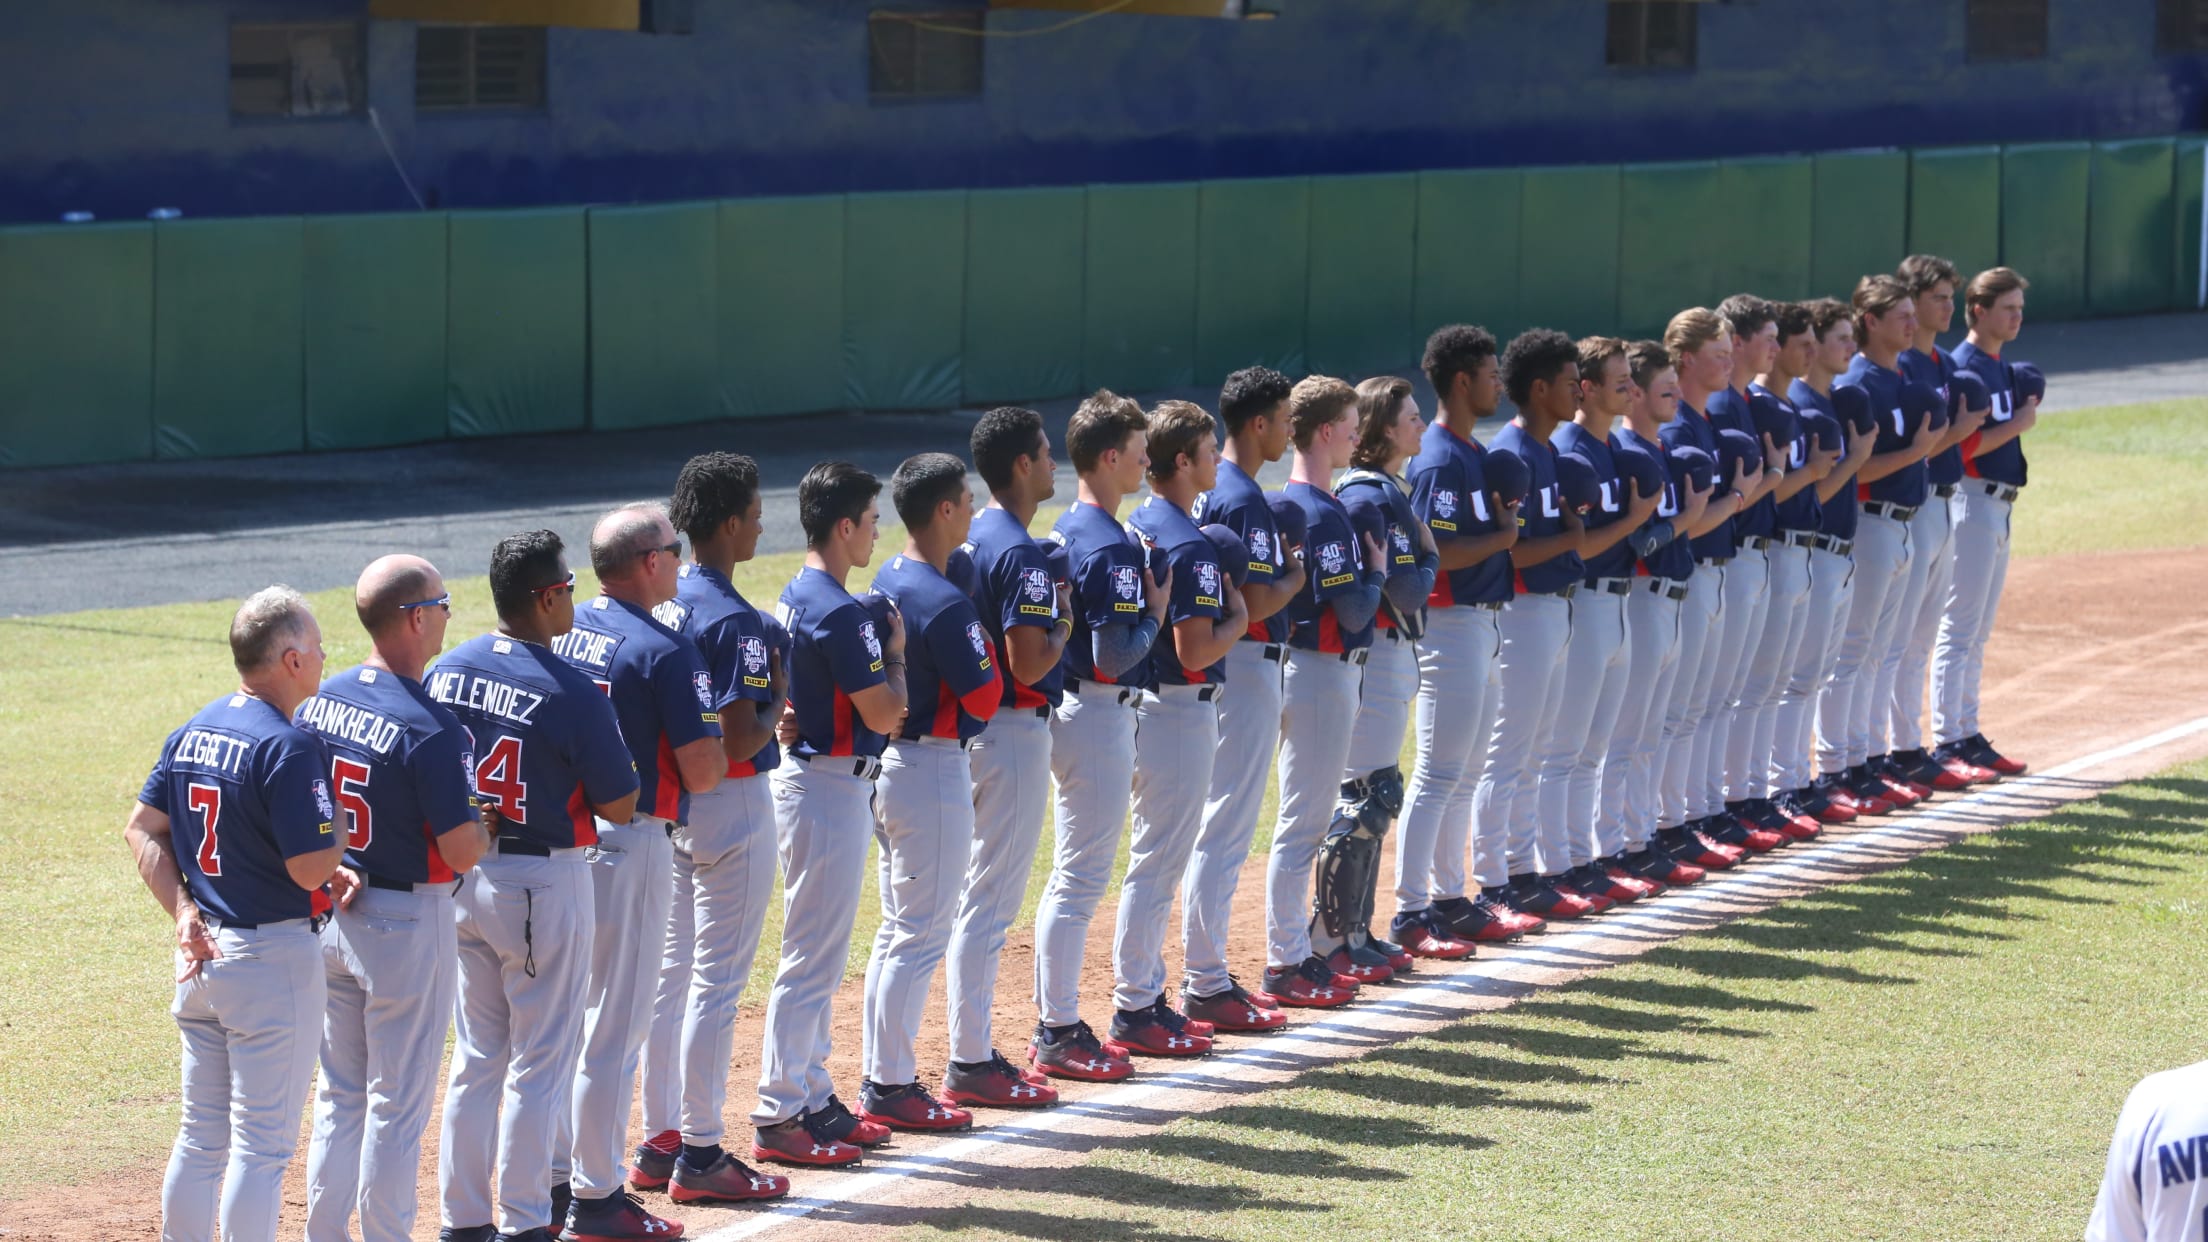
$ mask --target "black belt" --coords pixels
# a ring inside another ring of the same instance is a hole
[[[1674,581],[1668,578],[1654,577],[1649,580],[1649,588],[1651,592],[1672,601],[1683,601],[1689,595],[1689,587],[1686,583]]]
[[[210,932],[218,932],[224,929],[247,930],[259,930],[263,923],[222,919],[203,909],[201,917]],[[299,916],[290,919],[270,920],[271,923],[282,922],[307,921],[310,931],[318,932],[329,922],[331,915],[326,913]]]
[[[872,756],[832,755],[809,755],[795,754],[791,756],[808,766],[825,771],[840,772],[847,767],[851,775],[870,781],[875,779],[880,775],[882,768],[881,759]]]
[[[1628,595],[1633,589],[1633,580],[1629,578],[1612,577],[1590,579],[1584,585],[1588,591],[1620,595]]]
[[[1468,601],[1458,605],[1460,606],[1492,611],[1499,611],[1503,608],[1506,601]]]
[[[1955,495],[1958,485],[1951,483],[1932,484],[1932,494],[1939,498],[1949,498]]]
[[[1366,664],[1369,654],[1369,648],[1362,648],[1337,652],[1326,652],[1315,649],[1293,648],[1293,650],[1307,656],[1324,656],[1357,665]]]
[[[1050,706],[1046,704],[1031,709],[1034,716],[1038,718],[1048,718],[1052,715]]]
[[[417,882],[400,880],[373,874],[365,874],[362,881],[368,888],[399,892],[413,893]]]
[[[1160,689],[1173,688],[1194,688],[1197,692],[1196,697],[1199,702],[1210,702],[1216,699],[1219,687],[1216,683],[1210,684],[1174,683],[1169,685],[1161,685]]]
[[[1780,537],[1785,546],[1807,548],[1817,546],[1820,537],[1815,532],[1801,531],[1789,531]]]
[[[536,842],[519,839],[512,839],[502,836],[493,841],[494,847],[500,854],[536,857],[551,857],[553,852],[552,848]]]
[[[971,745],[973,738],[950,738],[933,735],[925,735],[918,737],[896,739],[901,743],[908,742],[947,748],[953,746],[960,750],[968,750]]]
[[[1816,537],[1816,546],[1833,554],[1842,557],[1849,557],[1852,552],[1852,541],[1841,539],[1835,536],[1821,534]]]
[[[1973,480],[1966,485],[1992,498],[2006,502],[2013,502],[2019,497],[2021,489],[2016,486],[1984,479]]]
[[[1771,542],[1769,537],[1757,535],[1743,536],[1739,541],[1740,545],[1751,550],[1767,550]]]
[[[1519,594],[1529,596],[1541,596],[1568,600],[1576,594],[1580,585],[1576,583],[1571,583],[1552,591],[1524,591]]]
[[[1864,513],[1906,523],[1912,519],[1917,511],[1917,506],[1904,506],[1897,503],[1878,501],[1866,501],[1862,507]]]
[[[1721,568],[1728,564],[1733,557],[1729,556],[1713,557],[1704,559],[1699,563],[1708,566]]]
[[[1285,659],[1285,645],[1277,643],[1266,643],[1262,645],[1261,658],[1279,663]]]
[[[1116,702],[1122,704],[1130,702],[1137,691],[1131,687],[1119,686],[1101,682],[1092,681],[1085,684],[1095,689],[1117,691]],[[1065,687],[1069,692],[1080,693],[1084,684],[1080,678],[1069,676],[1065,679]]]

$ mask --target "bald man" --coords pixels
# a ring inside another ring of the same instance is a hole
[[[358,580],[354,609],[372,644],[367,660],[326,680],[295,712],[294,725],[321,738],[331,757],[330,784],[345,832],[344,860],[333,882],[337,911],[320,932],[328,998],[321,1031],[320,1076],[308,1162],[308,1242],[351,1242],[350,1221],[357,1209],[361,1242],[402,1242],[412,1235],[421,1139],[428,1122],[458,976],[453,883],[480,860],[490,841],[476,808],[471,737],[451,710],[431,697],[422,683],[428,661],[442,651],[451,605],[438,569],[420,557],[391,554],[371,563]]]
[[[687,821],[690,795],[715,790],[727,769],[716,699],[704,659],[693,642],[655,619],[651,610],[676,597],[682,545],[665,511],[651,504],[616,508],[596,523],[590,553],[602,594],[575,609],[573,629],[553,640],[553,652],[597,683],[609,696],[641,785],[634,813],[626,822],[596,821],[598,843],[588,852],[595,913],[582,1051],[572,1093],[569,1176],[572,1198],[564,1234],[576,1238],[613,1239],[679,1237],[680,1225],[651,1215],[625,1188],[627,1132],[642,1046],[646,1034],[670,909],[673,871],[672,832]]]

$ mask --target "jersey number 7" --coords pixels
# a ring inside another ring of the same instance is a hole
[[[501,817],[518,824],[526,824],[527,788],[522,776],[522,740],[508,734],[500,737],[477,763],[476,784],[479,797],[494,802]]]
[[[356,851],[366,849],[372,840],[372,809],[365,795],[373,771],[367,765],[346,758],[335,758],[333,762],[333,778],[338,802],[347,810],[350,821],[346,848]]]
[[[197,783],[189,783],[187,789],[187,807],[201,819],[201,839],[196,855],[196,862],[202,874],[208,877],[219,877],[223,873],[217,833],[217,828],[222,798],[220,786]]]

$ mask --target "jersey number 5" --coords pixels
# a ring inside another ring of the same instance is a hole
[[[217,834],[217,827],[222,797],[220,787],[192,782],[187,788],[187,807],[201,818],[201,840],[196,855],[196,862],[203,875],[210,877],[222,876],[222,865]]]
[[[333,778],[338,802],[346,809],[350,820],[346,848],[356,851],[366,849],[372,840],[372,809],[365,795],[373,771],[366,765],[350,759],[338,758],[333,760]]]
[[[509,735],[500,737],[478,763],[476,771],[476,784],[479,797],[493,801],[501,817],[518,824],[526,824],[526,785],[522,777],[522,739]]]

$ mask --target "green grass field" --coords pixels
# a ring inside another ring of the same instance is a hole
[[[0,620],[0,1093],[0,1184],[43,1184],[56,1178],[52,1147],[65,1140],[79,1157],[66,1167],[95,1171],[117,1161],[147,1161],[166,1148],[174,1122],[175,1032],[165,1013],[170,977],[166,922],[139,883],[119,838],[123,820],[162,738],[195,709],[234,684],[223,637],[234,600]],[[2052,415],[2032,436],[2033,486],[2016,519],[2017,545],[2024,553],[2194,544],[2208,511],[2208,494],[2194,481],[2203,452],[2196,440],[2208,400]],[[351,617],[349,589],[315,594],[333,671],[360,660],[367,647]],[[453,641],[488,628],[492,616],[483,579],[454,580]],[[740,568],[737,583],[755,603],[771,602],[800,559],[780,554]],[[902,532],[885,532],[877,563],[902,545]],[[855,944],[866,944],[874,922],[865,903]],[[773,968],[772,948],[759,954],[755,985]]]
[[[2030,824],[1978,837],[1860,882],[1826,890],[1492,1014],[1457,1024],[1097,1154],[1078,1169],[1050,1171],[1047,1192],[998,1191],[977,1180],[969,1204],[903,1231],[914,1242],[948,1232],[1055,1240],[1441,1238],[1572,1239],[1615,1231],[1652,1240],[2074,1239],[2083,1232],[2120,1102],[2141,1075],[2202,1058],[2208,952],[2197,933],[2208,904],[2208,763],[2196,763]]]

